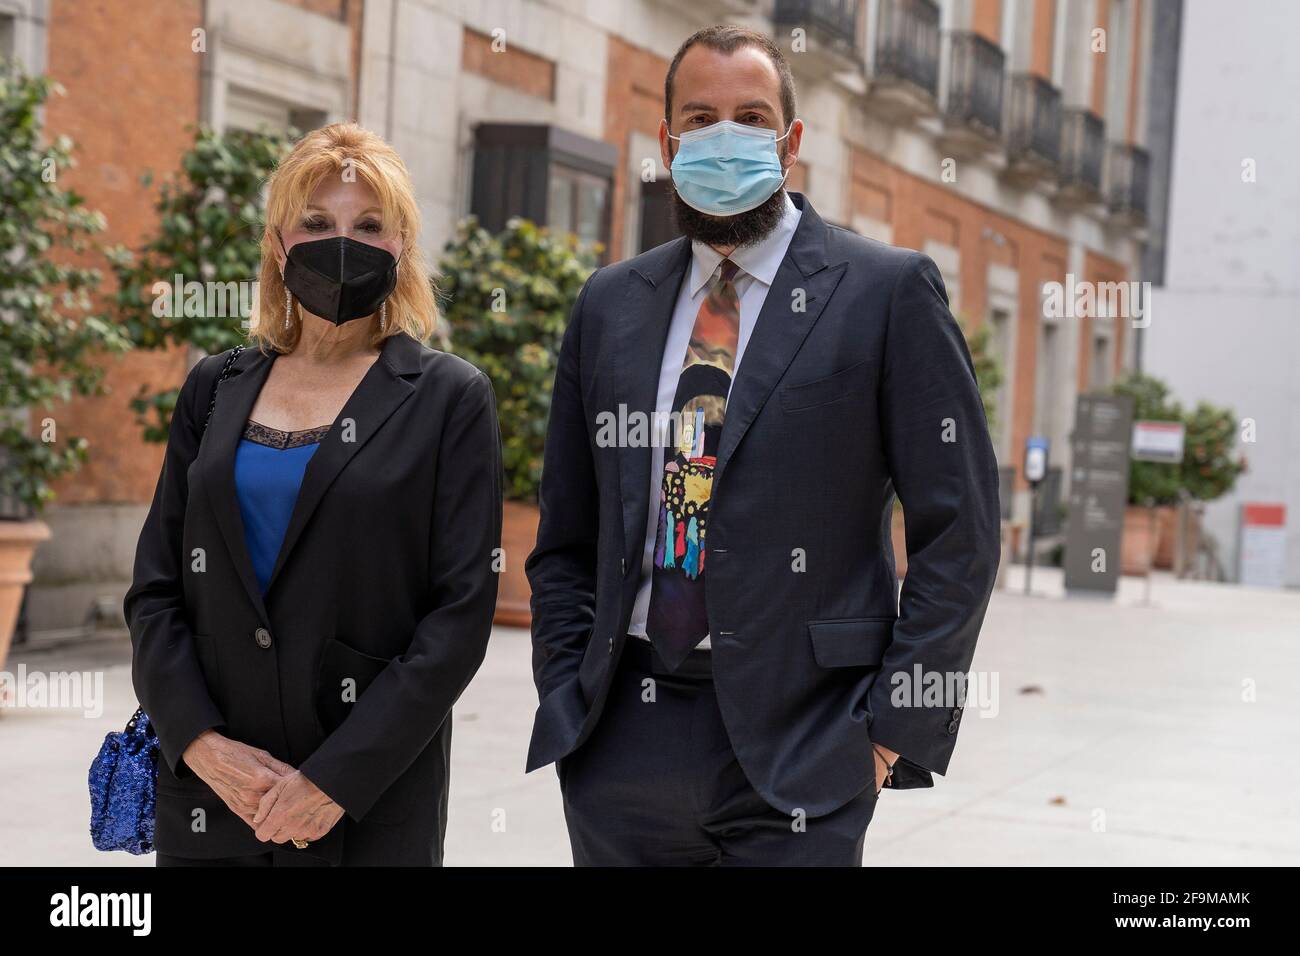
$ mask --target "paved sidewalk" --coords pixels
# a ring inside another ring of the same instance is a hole
[[[968,708],[950,771],[932,790],[885,792],[867,837],[867,865],[970,865],[1300,864],[1300,764],[1295,757],[1300,701],[1292,682],[1300,667],[1300,594],[1155,579],[1151,606],[1143,606],[1143,582],[1126,579],[1117,601],[1063,599],[1059,571],[1034,571],[1035,597],[1008,590],[994,595],[974,666],[997,680],[996,715]],[[534,702],[526,631],[497,629],[485,665],[454,713],[452,793],[447,845],[447,865],[568,865],[570,861],[554,770],[522,774]],[[124,723],[134,706],[125,638],[48,650],[15,652],[6,666],[41,671],[103,669],[105,714],[94,720],[70,711],[12,710],[0,714],[0,864],[152,865],[152,859],[94,852],[87,835],[86,769],[104,734]],[[1008,584],[1020,587],[1022,568],[1012,568]]]

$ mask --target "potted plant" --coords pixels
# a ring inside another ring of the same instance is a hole
[[[600,248],[581,244],[570,234],[552,232],[524,219],[511,219],[501,233],[493,236],[472,217],[462,221],[439,262],[439,287],[452,350],[484,371],[494,383],[502,439],[506,499],[502,543],[504,560],[495,622],[509,626],[530,625],[530,590],[522,565],[535,544],[539,515],[537,500],[551,392],[559,349],[572,305],[594,266]]]
[[[1129,466],[1128,502],[1121,541],[1121,570],[1126,575],[1143,575],[1155,564],[1162,522],[1172,527],[1171,519],[1178,501],[1181,484],[1181,469],[1174,464],[1132,460]],[[1134,420],[1182,422],[1182,408],[1172,396],[1168,385],[1160,379],[1133,371],[1114,384],[1111,389],[1114,394],[1131,396],[1134,403]]]
[[[1238,477],[1248,469],[1244,456],[1233,453],[1240,420],[1233,409],[1215,406],[1203,401],[1184,416],[1185,434],[1184,458],[1181,467],[1181,484],[1185,497],[1191,501],[1206,502],[1214,500],[1232,490]],[[1175,568],[1174,555],[1178,520],[1176,514],[1170,514],[1167,527],[1162,526],[1156,565],[1163,568]],[[1185,538],[1181,547],[1184,559],[1195,552],[1201,526],[1194,516],[1200,512],[1194,508],[1183,523]]]
[[[1188,413],[1172,397],[1164,381],[1139,373],[1132,373],[1113,386],[1113,392],[1133,396],[1135,420],[1178,421],[1185,426],[1184,458],[1181,464],[1130,461],[1129,494],[1120,559],[1125,574],[1145,574],[1149,567],[1172,568],[1178,505],[1183,497],[1206,502],[1229,492],[1247,465],[1242,457],[1233,455],[1237,419],[1234,411],[1202,402]]]
[[[104,228],[103,216],[86,208],[81,197],[59,185],[60,174],[72,166],[72,144],[65,136],[45,143],[41,128],[41,107],[50,94],[63,91],[47,78],[26,76],[12,64],[0,62],[0,128],[7,130],[0,147],[0,261],[0,668],[4,665],[37,545],[49,536],[49,529],[37,516],[53,495],[52,482],[77,468],[87,456],[86,440],[67,434],[55,411],[70,399],[100,392],[102,372],[94,356],[127,347],[115,327],[91,313],[90,292],[99,284],[99,272],[79,265],[89,248],[88,238]]]
[[[1211,501],[1231,491],[1239,475],[1245,472],[1247,464],[1243,456],[1233,454],[1239,419],[1233,409],[1218,407],[1201,401],[1185,418],[1185,452],[1181,472],[1182,485],[1190,498],[1200,501]]]

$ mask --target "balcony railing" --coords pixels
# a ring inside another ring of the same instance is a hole
[[[938,84],[940,36],[939,31],[939,5],[931,0],[879,0],[879,6],[874,73],[878,80],[903,83],[913,86],[933,99],[937,96]]]
[[[951,34],[948,91],[945,115],[951,122],[967,125],[992,138],[998,137],[1002,128],[1004,54],[1000,48],[979,34],[968,32],[959,32]]]
[[[1060,92],[1050,82],[1033,74],[1016,74],[1010,79],[1010,104],[1007,136],[1009,167],[1013,172],[1044,172],[1056,168],[1060,159],[1061,135],[1061,115]]]
[[[1148,209],[1149,155],[1145,149],[1134,145],[1111,142],[1108,155],[1107,192],[1107,204],[1112,216],[1136,224],[1141,224],[1145,222]]]
[[[860,3],[856,0],[776,0],[773,15],[774,24],[784,32],[789,28],[801,27],[827,45],[853,51],[857,49],[857,16]]]
[[[1104,157],[1104,124],[1100,117],[1086,109],[1070,108],[1062,112],[1061,165],[1060,179],[1062,198],[1088,202],[1100,200]]]

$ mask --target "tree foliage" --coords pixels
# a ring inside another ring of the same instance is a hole
[[[107,253],[118,283],[113,308],[122,329],[136,348],[161,349],[182,345],[211,355],[233,347],[245,338],[248,316],[233,306],[240,298],[222,298],[180,296],[182,309],[170,308],[171,288],[177,280],[234,287],[244,283],[244,301],[252,301],[259,269],[265,187],[268,177],[295,139],[293,131],[216,131],[199,126],[193,146],[183,156],[178,174],[161,184],[155,206],[158,222],[156,233],[134,252],[118,245]],[[144,385],[130,403],[148,441],[165,442],[178,388],[150,394]],[[153,177],[146,175],[141,182],[151,187]]]
[[[965,335],[975,370],[977,385],[990,431],[995,431],[997,418],[1003,411],[997,407],[997,394],[1004,380],[1004,372],[997,358],[991,350],[991,329],[987,322],[983,324],[973,333],[969,331],[969,324],[963,319],[958,322]]]
[[[1113,393],[1131,396],[1134,401],[1134,420],[1181,422],[1185,427],[1184,457],[1181,465],[1141,461],[1130,461],[1129,500],[1130,504],[1146,504],[1149,500],[1158,505],[1176,504],[1182,491],[1199,500],[1212,500],[1230,491],[1246,466],[1244,458],[1233,454],[1237,427],[1236,415],[1232,410],[1201,402],[1189,413],[1174,398],[1168,385],[1156,377],[1134,371],[1112,386]]]
[[[499,235],[493,236],[471,216],[460,224],[456,236],[447,245],[439,265],[439,289],[445,300],[444,315],[450,330],[450,349],[482,369],[494,383],[502,436],[507,498],[535,502],[540,478],[546,423],[559,348],[573,303],[595,265],[596,249],[581,245],[573,235],[552,232],[524,219],[512,219]]]
[[[6,132],[0,142],[0,466],[0,497],[18,502],[22,511],[39,511],[53,496],[52,481],[78,468],[88,454],[86,439],[65,434],[52,412],[75,396],[101,394],[103,367],[95,358],[103,352],[121,352],[129,344],[113,325],[92,313],[92,294],[100,283],[100,272],[83,264],[92,249],[91,237],[105,228],[104,216],[86,207],[83,197],[59,184],[61,174],[74,166],[72,142],[65,136],[46,141],[41,126],[41,107],[51,94],[62,95],[62,89],[47,78],[27,76],[15,65],[0,60],[0,128]]]

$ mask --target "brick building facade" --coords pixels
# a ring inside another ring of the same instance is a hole
[[[459,218],[472,211],[491,226],[519,213],[604,243],[606,260],[627,257],[673,234],[656,139],[667,64],[680,41],[700,26],[726,20],[766,30],[789,52],[806,130],[801,160],[787,185],[807,193],[824,219],[931,255],[943,271],[955,312],[973,330],[987,323],[1007,380],[999,391],[995,443],[1004,465],[1017,466],[1027,436],[1046,435],[1068,476],[1068,439],[1076,393],[1105,385],[1133,362],[1136,336],[1125,316],[1059,317],[1042,308],[1044,282],[1138,280],[1147,233],[1147,192],[1168,159],[1147,152],[1154,8],[1180,0],[820,0],[489,0],[470,4],[441,0],[0,0],[0,50],[54,76],[68,91],[47,108],[48,128],[76,140],[79,164],[67,180],[109,219],[108,241],[137,245],[152,228],[152,193],[138,181],[146,169],[160,177],[175,169],[197,122],[224,128],[355,119],[391,140],[412,169],[425,218],[424,248],[434,258]],[[108,608],[125,590],[135,538],[161,462],[161,450],[144,444],[126,403],[142,382],[158,389],[181,379],[186,357],[147,352],[115,359],[108,373],[109,397],[79,403],[62,414],[68,429],[93,440],[91,463],[64,487],[47,517],[57,534],[39,556],[30,616],[37,627],[77,626],[97,599]],[[514,187],[526,171],[546,188],[520,191]],[[1014,499],[1019,520],[1028,508],[1022,483]]]

